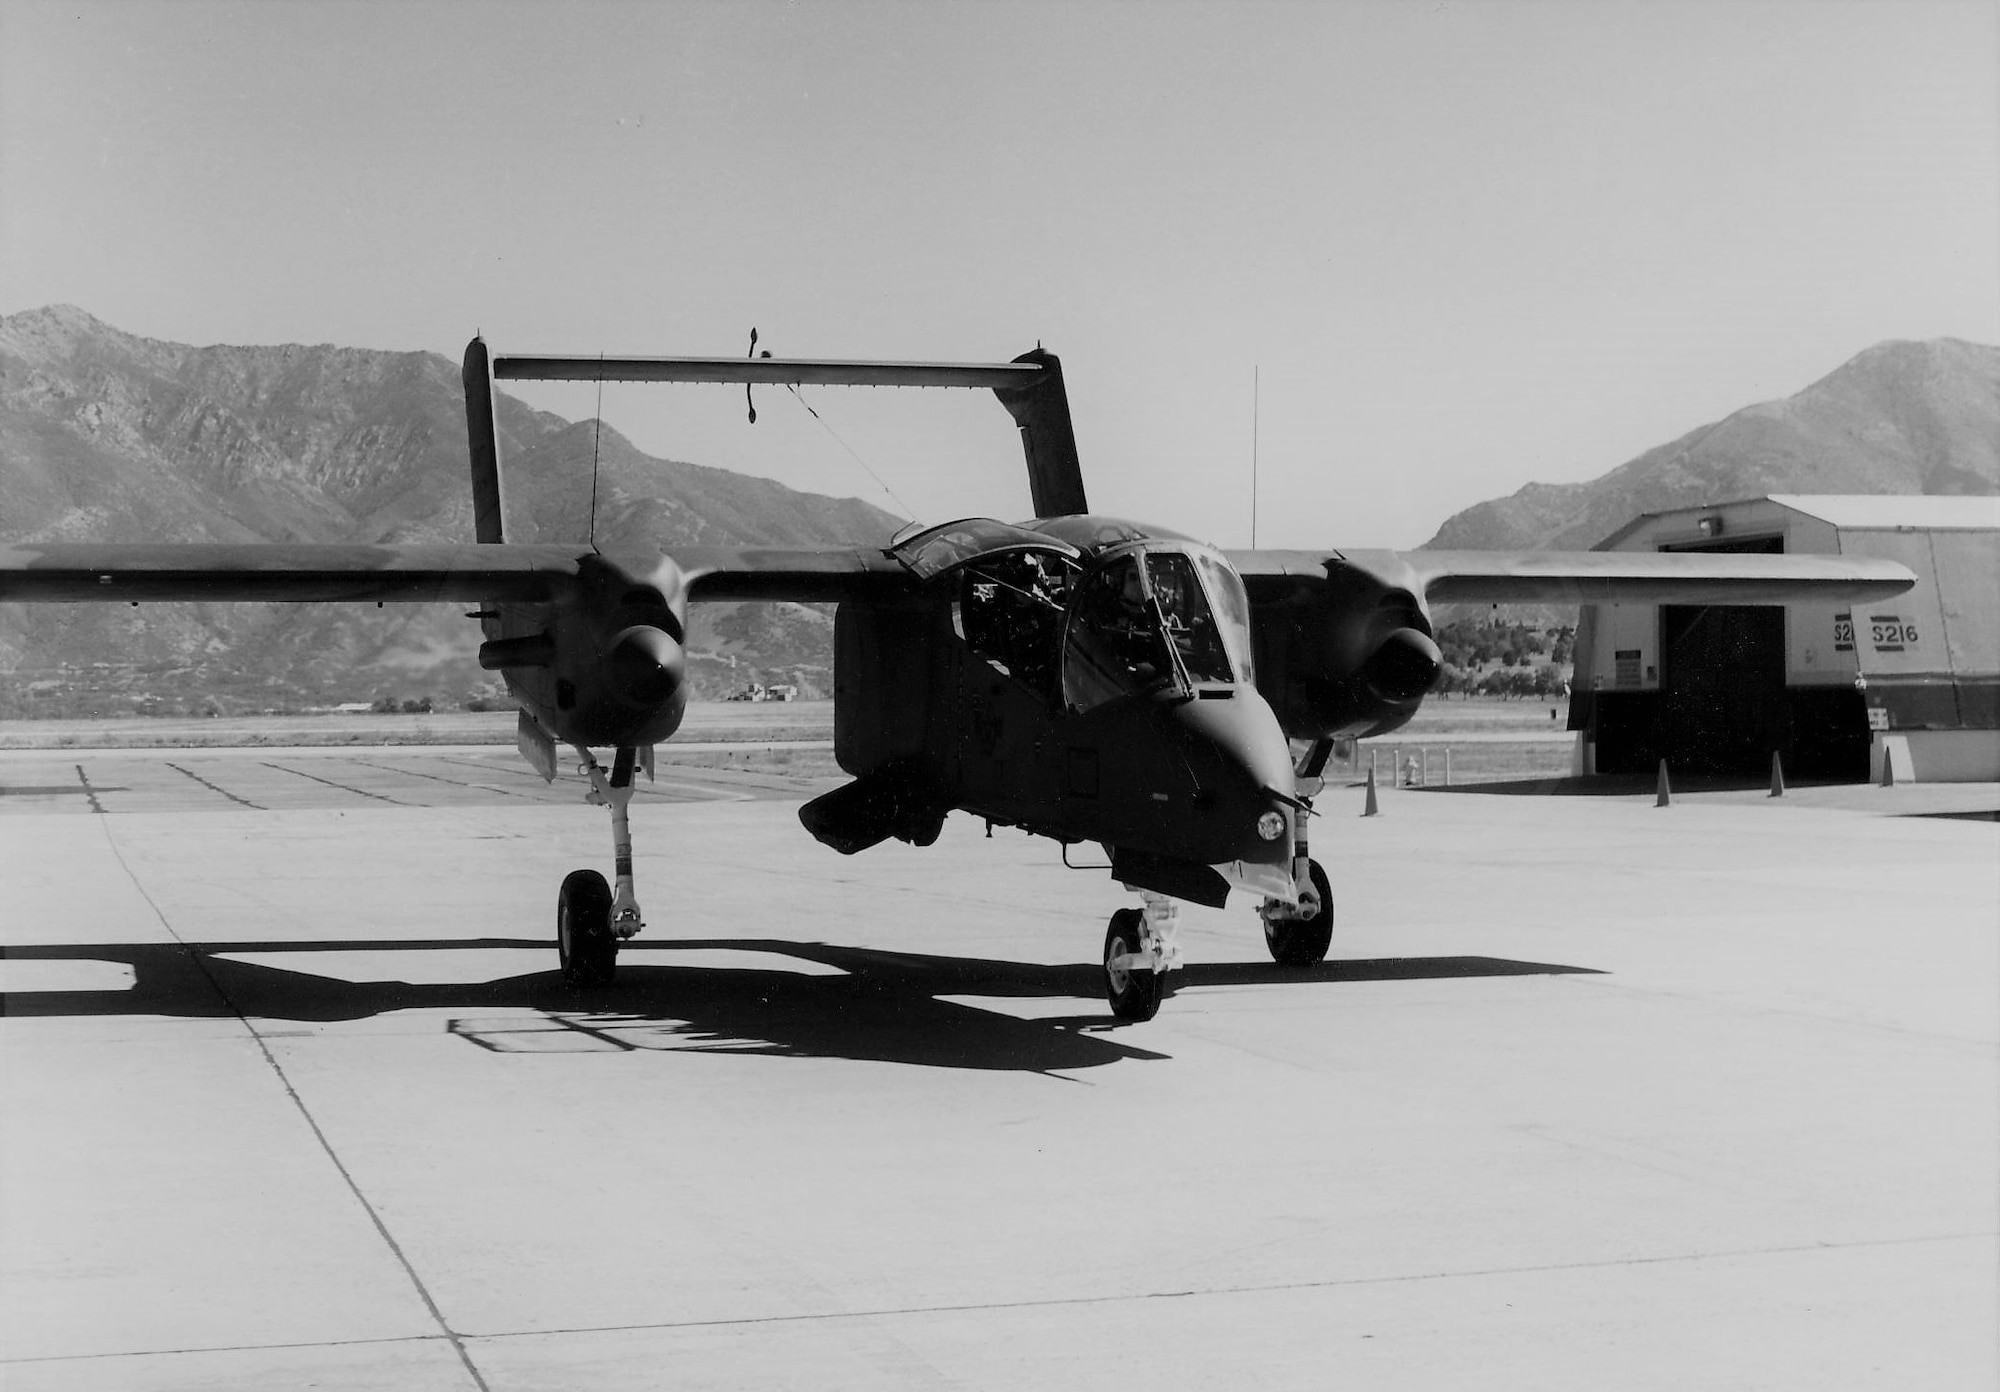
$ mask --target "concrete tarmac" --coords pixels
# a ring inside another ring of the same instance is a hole
[[[2000,789],[1875,789],[1840,806],[1752,798],[1550,797],[1383,790],[1383,816],[1363,818],[1361,789],[1329,789],[1313,828],[1340,907],[1332,959],[1304,973],[1271,966],[1249,907],[1184,911],[1186,969],[1155,1022],[1114,1026],[1094,966],[1108,914],[1131,900],[1100,872],[1065,871],[1053,845],[954,816],[938,845],[835,856],[797,827],[800,781],[735,769],[669,769],[633,806],[640,891],[651,921],[607,991],[565,992],[549,944],[556,885],[569,868],[609,864],[608,820],[569,778],[548,789],[507,749],[13,753],[0,758],[0,1384],[10,1392],[83,1389],[1196,1388],[1993,1388],[2000,1302],[2000,824]]]

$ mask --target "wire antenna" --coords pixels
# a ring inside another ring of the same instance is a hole
[[[905,516],[914,519],[915,513],[853,447],[849,445],[799,393],[795,384],[787,384],[787,388],[799,403],[827,433],[869,476],[897,506]]]
[[[786,388],[796,400],[843,450],[863,469],[906,516],[914,519],[914,512],[874,470],[861,455],[850,446],[800,394],[796,383],[786,383]],[[754,403],[750,401],[750,383],[745,383],[746,400],[749,404],[749,422],[754,425],[757,419]],[[758,332],[753,326],[750,338],[750,356],[755,357],[757,353]],[[762,357],[769,358],[773,355],[767,349],[762,352]]]

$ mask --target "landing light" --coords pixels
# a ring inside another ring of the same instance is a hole
[[[1259,817],[1256,826],[1259,835],[1266,840],[1275,840],[1282,835],[1285,829],[1285,821],[1282,815],[1275,811],[1267,811]]]

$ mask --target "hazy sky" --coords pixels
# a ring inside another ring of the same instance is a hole
[[[1880,339],[1953,336],[2000,343],[2000,26],[1992,0],[1955,3],[1163,3],[200,4],[0,1],[0,312],[69,301],[128,331],[190,343],[320,342],[458,353],[476,328],[500,351],[740,354],[753,324],[778,354],[1004,360],[1040,342],[1063,357],[1092,504],[1238,546],[1249,540],[1254,372],[1262,545],[1415,545],[1456,509],[1532,482],[1584,479],[1740,406],[1794,392]],[[770,390],[747,427],[740,389],[614,385],[603,414],[650,452],[772,476],[930,518],[1029,511],[1019,453],[1005,412],[985,393],[808,390],[826,425]],[[594,388],[549,387],[530,398],[574,418],[594,413]],[[886,497],[841,440],[895,491]]]

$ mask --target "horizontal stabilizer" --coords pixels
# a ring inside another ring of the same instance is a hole
[[[498,450],[481,442],[492,434],[490,409],[482,417],[481,394],[494,381],[565,381],[970,388],[993,390],[1018,425],[1025,454],[1035,514],[1044,517],[1085,513],[1087,506],[1060,360],[1038,347],[1009,363],[894,361],[760,357],[656,357],[512,354],[492,355],[487,374],[484,343],[476,338],[468,351],[466,371],[468,418],[472,428],[475,490],[485,487],[495,496],[491,510],[480,495],[480,517],[498,513],[498,485],[492,465]]]
[[[1046,371],[1035,363],[955,363],[785,358],[551,356],[507,354],[492,357],[492,375],[497,380],[719,383],[1021,389],[1040,379]]]

